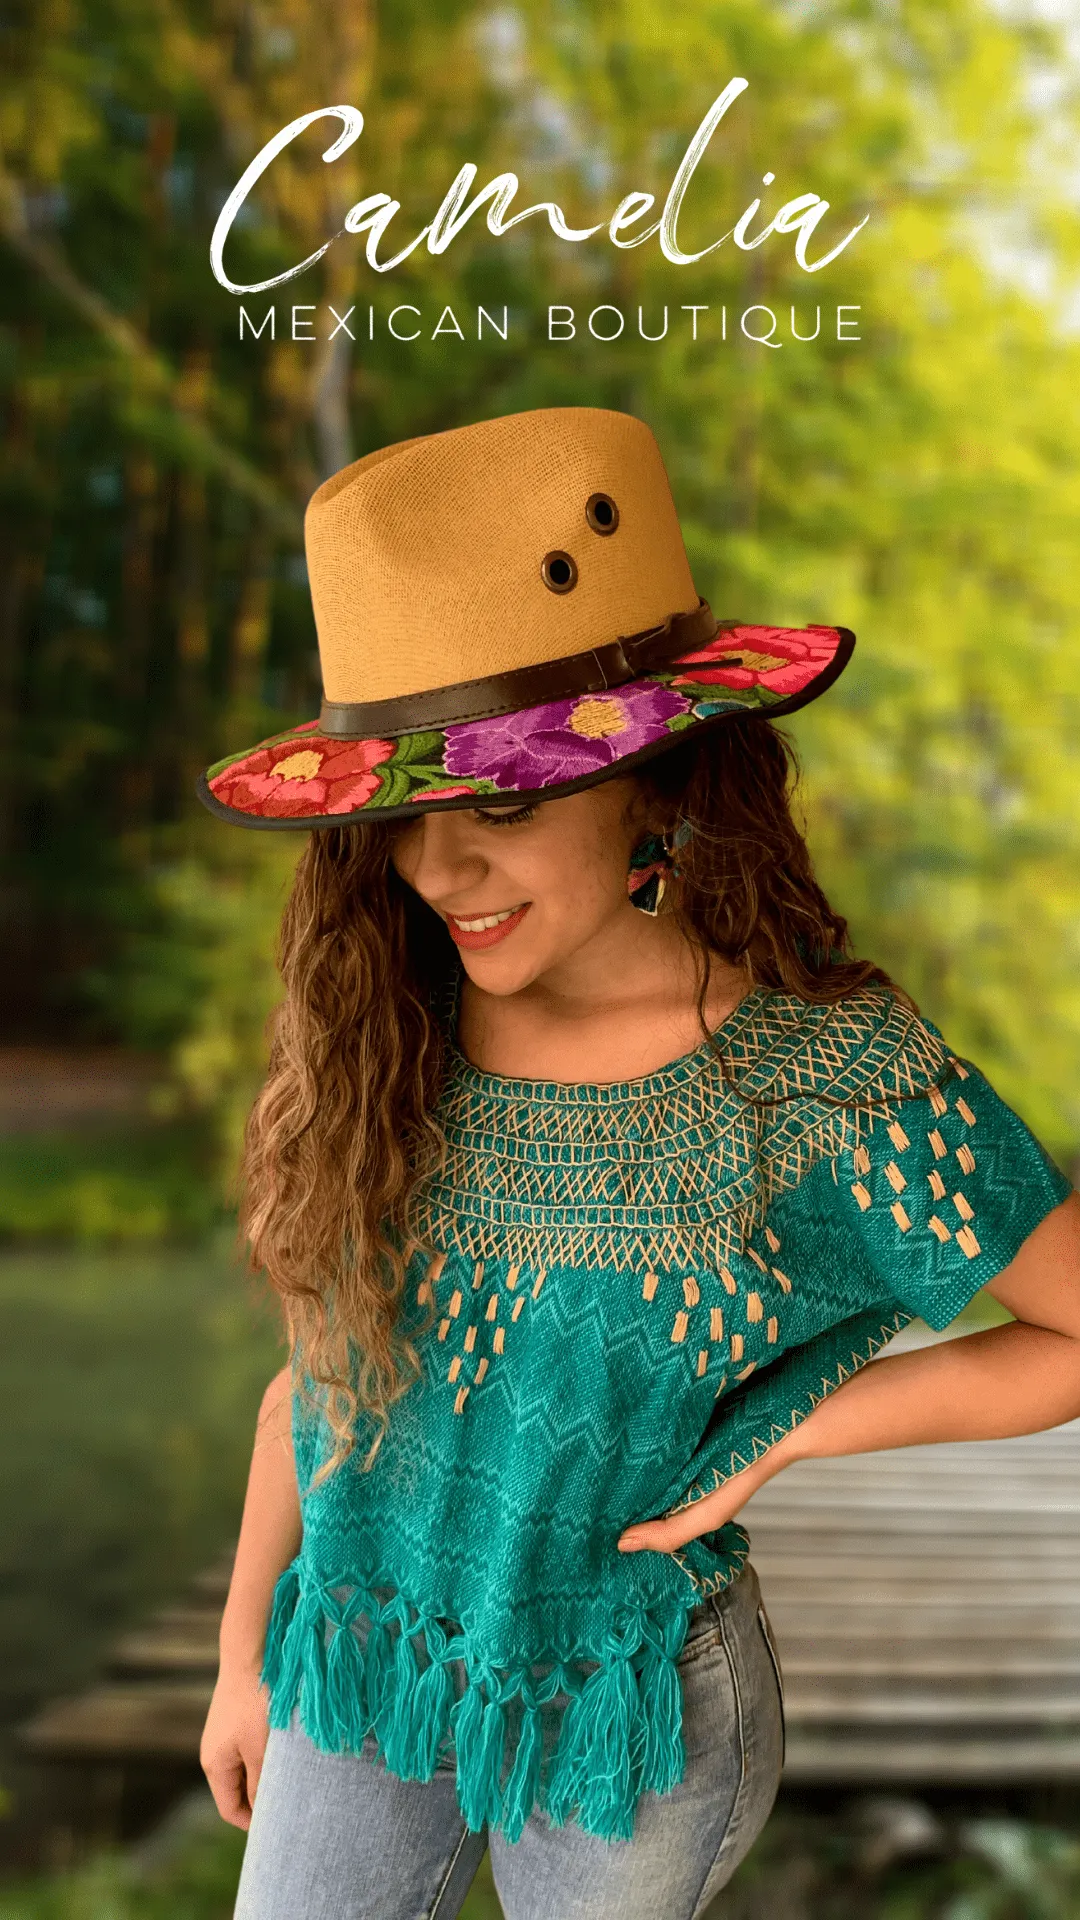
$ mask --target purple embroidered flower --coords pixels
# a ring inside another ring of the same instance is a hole
[[[667,736],[669,719],[690,710],[691,702],[676,692],[647,681],[599,693],[589,693],[516,713],[447,727],[444,763],[448,774],[487,776],[500,788],[537,789],[591,774]]]

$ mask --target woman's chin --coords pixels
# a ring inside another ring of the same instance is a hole
[[[460,950],[464,969],[471,981],[484,992],[498,996],[509,996],[531,985],[543,969],[542,963],[523,956],[502,955],[497,949],[487,953]]]
[[[489,948],[471,949],[461,946],[459,952],[466,974],[481,991],[502,997],[512,995],[529,987],[557,961],[559,955],[551,953],[548,943],[535,938],[535,930],[522,923],[504,942]]]

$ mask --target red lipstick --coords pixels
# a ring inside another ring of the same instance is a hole
[[[490,948],[498,944],[514,931],[529,910],[530,902],[526,902],[506,919],[497,926],[479,931],[468,931],[459,925],[452,915],[444,914],[453,941],[462,949],[474,951]],[[476,915],[469,918],[479,918],[487,916]]]

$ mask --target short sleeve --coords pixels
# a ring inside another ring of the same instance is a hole
[[[1037,1224],[1072,1192],[1072,1187],[1019,1116],[1002,1101],[976,1067],[951,1057],[951,1071],[925,1095],[891,1105],[889,1118],[877,1118],[863,1129],[860,1144],[846,1148],[832,1163],[836,1205],[843,1221],[856,1234],[885,1294],[938,1330],[944,1329],[976,1293],[1008,1265]]]

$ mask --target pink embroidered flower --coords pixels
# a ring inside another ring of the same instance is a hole
[[[337,740],[321,737],[298,745],[293,737],[257,751],[227,766],[208,783],[217,800],[242,812],[270,818],[294,818],[348,813],[366,804],[380,785],[376,769],[394,753],[394,743],[380,740]]]
[[[835,657],[840,637],[833,627],[813,626],[800,629],[742,626],[721,633],[705,647],[683,657],[670,668],[678,684],[720,685],[739,690],[760,684],[784,696],[801,692]]]
[[[425,804],[434,800],[443,800],[468,794],[477,795],[477,787],[471,783],[461,783],[444,787],[420,789],[407,796],[410,802],[420,802]]]

